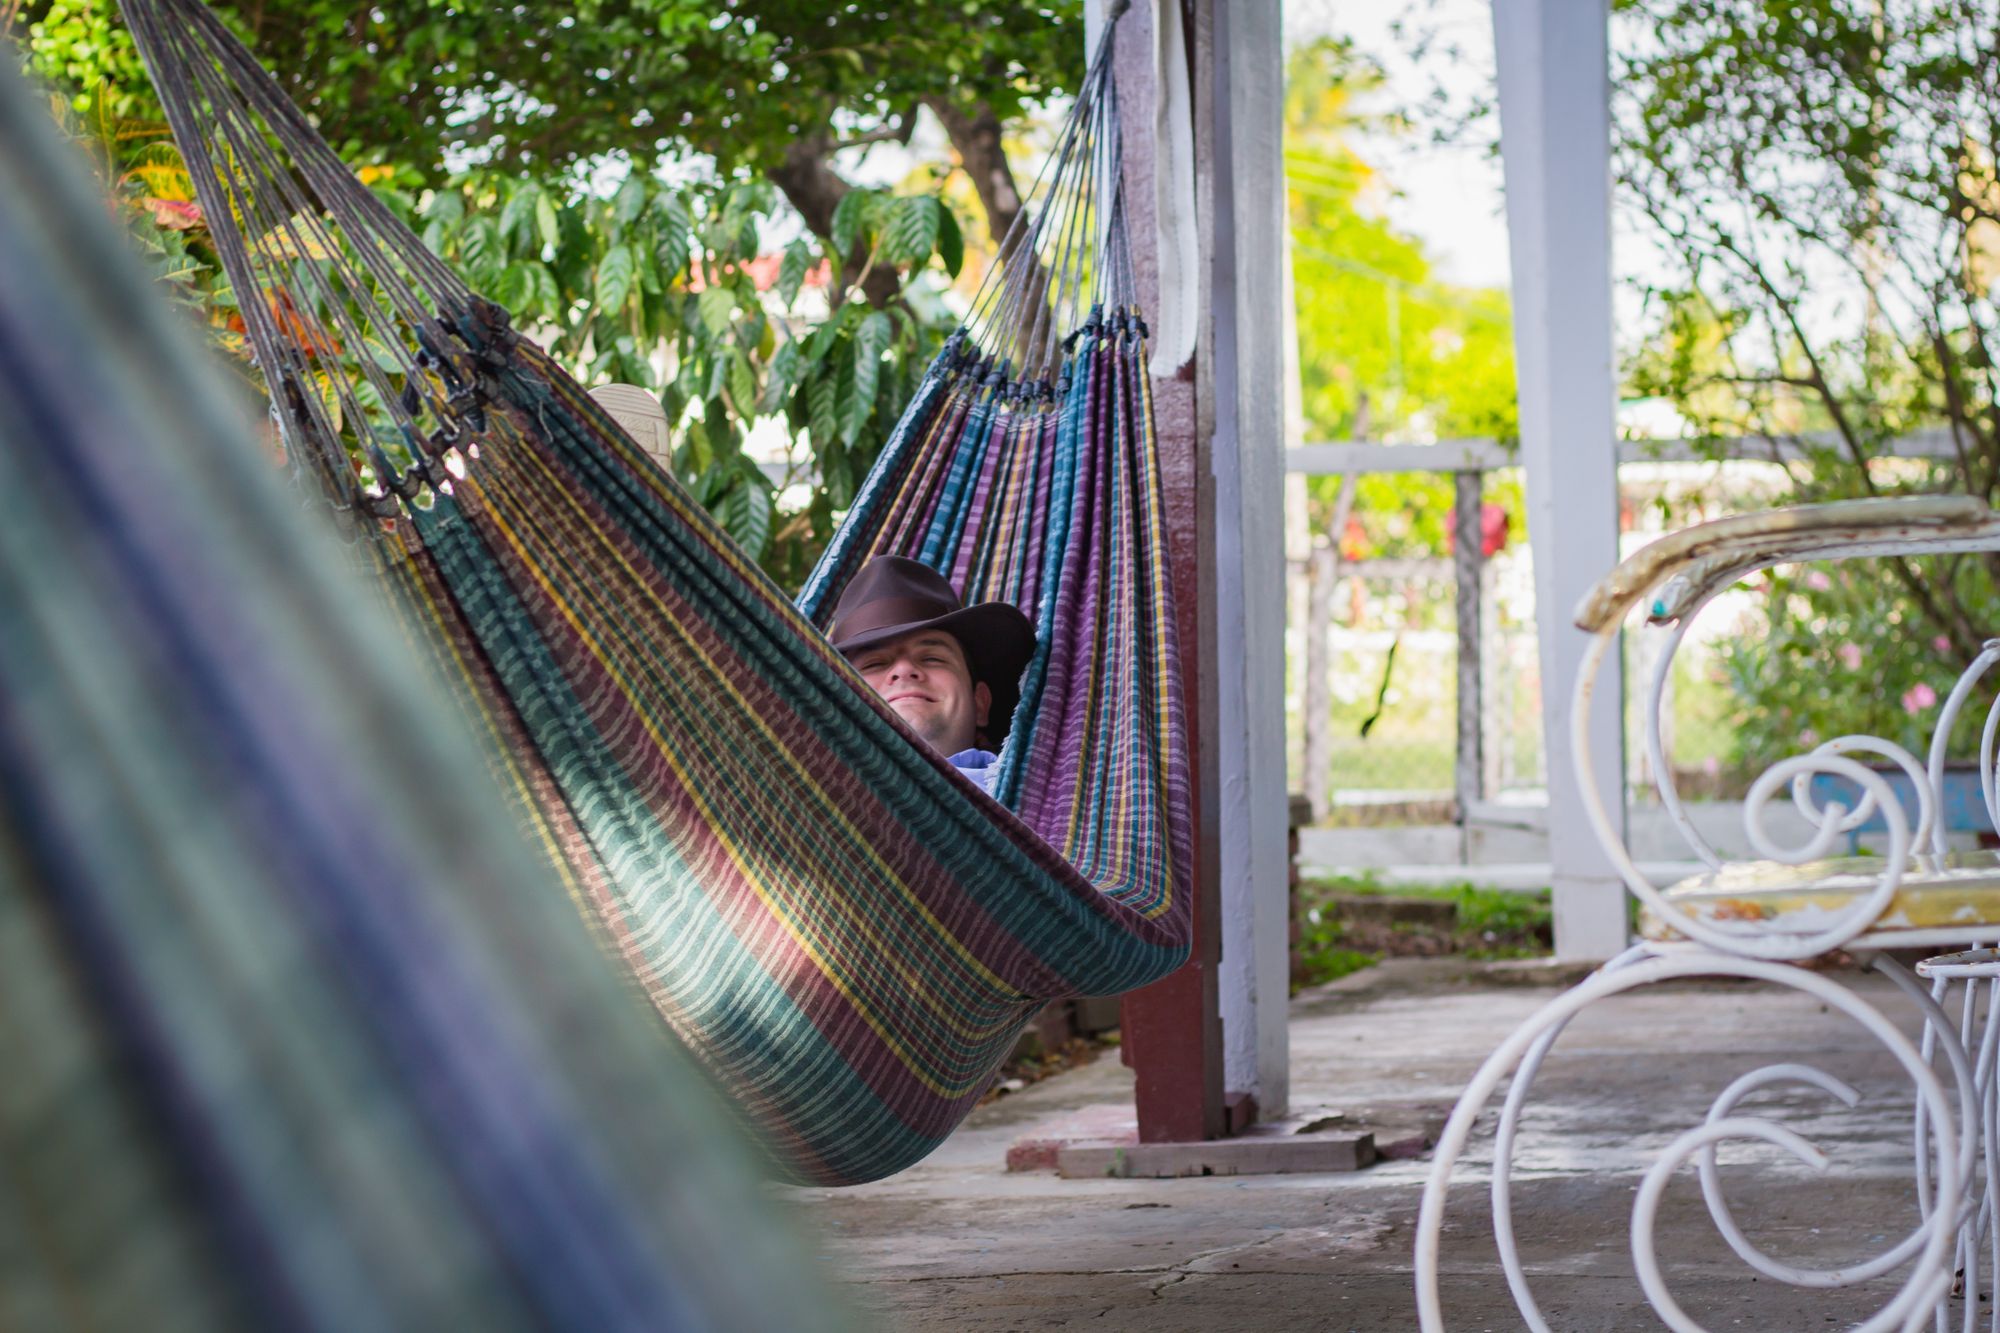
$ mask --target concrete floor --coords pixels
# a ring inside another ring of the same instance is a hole
[[[1400,1330],[1416,1328],[1410,1244],[1428,1159],[1383,1163],[1361,1173],[1166,1180],[1069,1180],[1003,1170],[1010,1143],[1094,1118],[1103,1125],[1129,1116],[1130,1073],[1110,1056],[980,1109],[930,1160],[885,1182],[843,1190],[784,1190],[823,1241],[827,1265],[851,1288],[867,1328],[902,1330],[1159,1329]],[[1544,1071],[1517,1160],[1516,1225],[1544,1313],[1558,1330],[1659,1329],[1634,1278],[1626,1224],[1639,1177],[1663,1143],[1701,1120],[1714,1094],[1739,1073],[1784,1058],[1815,1062],[1864,1092],[1853,1112],[1802,1089],[1765,1093],[1835,1164],[1822,1178],[1756,1146],[1725,1149],[1731,1198],[1748,1233],[1777,1257],[1848,1263],[1888,1248],[1917,1217],[1908,1175],[1910,1095],[1890,1059],[1818,1002],[1731,982],[1678,985],[1618,998],[1583,1014]],[[1297,998],[1293,1011],[1294,1111],[1340,1111],[1392,1138],[1444,1108],[1503,1034],[1560,989],[1553,977],[1433,960],[1394,961]],[[1713,1329],[1817,1329],[1854,1324],[1878,1306],[1890,1283],[1841,1293],[1799,1293],[1748,1271],[1717,1237],[1686,1171],[1668,1192],[1660,1231],[1662,1260],[1687,1311]],[[1445,1309],[1452,1329],[1521,1329],[1497,1262],[1483,1185],[1491,1148],[1489,1116],[1460,1169],[1445,1234]],[[1891,1013],[1903,1011],[1878,978],[1849,976]]]

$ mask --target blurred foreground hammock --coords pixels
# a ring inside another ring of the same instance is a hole
[[[102,198],[11,69],[0,68],[0,1328],[209,1333],[235,1329],[769,1330],[843,1323],[757,1189],[759,1163],[695,1068],[632,995],[519,835],[484,762],[387,617],[273,473],[188,329],[176,327],[106,217]]]
[[[966,326],[946,343],[795,608],[696,502],[495,306],[474,295],[348,172],[252,58],[197,0],[123,0],[224,260],[293,463],[332,505],[487,738],[566,891],[794,1178],[829,1184],[873,1179],[919,1160],[958,1123],[1039,1006],[1057,996],[1118,993],[1170,973],[1187,955],[1191,865],[1185,740],[1145,349],[1122,210],[1119,113],[1106,33],[1050,161],[1040,209],[1011,234]],[[1027,609],[1040,634],[991,801],[915,740],[817,633],[850,575],[880,552],[917,557],[948,575],[968,600],[1003,599]],[[356,383],[323,374],[319,348],[367,348]]]

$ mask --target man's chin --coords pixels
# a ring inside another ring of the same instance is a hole
[[[931,744],[936,731],[935,720],[927,711],[906,711],[901,705],[891,705],[892,710],[921,738]]]
[[[968,747],[951,745],[951,737],[936,725],[936,719],[927,712],[912,716],[896,707],[898,714],[927,746],[946,756]]]

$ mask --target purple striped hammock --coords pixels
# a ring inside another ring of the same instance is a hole
[[[844,1184],[882,1177],[928,1154],[973,1106],[1030,1017],[1052,998],[1119,993],[1167,975],[1188,955],[1191,877],[1189,776],[1146,352],[1122,210],[1118,107],[1106,33],[1052,154],[1040,207],[1007,237],[986,288],[926,376],[796,605],[567,373],[449,270],[349,172],[264,71],[199,0],[122,0],[237,292],[280,291],[349,346],[385,347],[354,383],[316,384],[317,365],[258,300],[240,304],[290,459],[335,513],[483,738],[564,891],[793,1180]],[[969,601],[1001,599],[1027,609],[1039,633],[991,799],[920,744],[818,631],[851,574],[876,554],[909,555],[946,574]]]

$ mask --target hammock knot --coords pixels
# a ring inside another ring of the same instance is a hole
[[[451,476],[440,459],[427,458],[419,455],[397,475],[385,479],[385,487],[406,503],[414,503],[427,485],[434,492],[444,493],[448,491]]]
[[[518,332],[513,329],[510,316],[504,308],[473,293],[461,323],[464,341],[475,358],[483,367],[496,371],[506,369],[511,363],[519,338]]]

